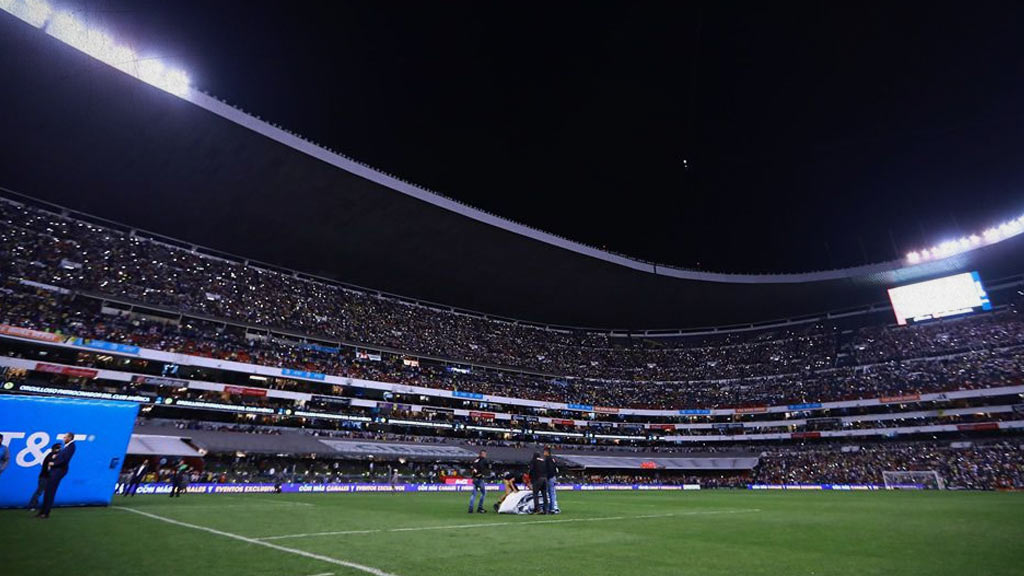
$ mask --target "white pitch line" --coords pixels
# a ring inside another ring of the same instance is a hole
[[[310,536],[344,535],[371,534],[385,532],[388,530],[382,529],[371,529],[367,530],[336,531],[328,532],[323,532],[277,536],[263,537],[256,539],[261,541],[282,539],[295,538]]]
[[[516,527],[540,524],[554,524],[584,522],[593,522],[690,516],[760,512],[760,509],[737,509],[735,510],[719,510],[697,511],[630,516],[621,516],[590,518],[577,518],[536,520],[466,524],[365,530],[337,531],[281,535],[258,538],[259,541],[264,541],[310,537],[402,532],[467,529],[502,526]]]
[[[397,576],[379,569],[360,564],[274,544],[247,537],[202,526],[188,523],[127,507],[116,506],[112,508],[123,510],[175,525],[202,531],[256,545],[324,562],[357,570],[378,576]]]

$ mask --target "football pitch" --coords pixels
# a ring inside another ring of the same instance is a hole
[[[115,497],[112,508],[57,509],[50,520],[35,520],[27,510],[0,511],[0,573],[6,575],[125,576],[194,574],[203,576],[426,575],[479,576],[566,575],[857,575],[1020,575],[1024,565],[1024,493],[901,492],[864,493],[707,491],[678,493],[559,493],[563,514],[556,516],[467,515],[465,494],[191,495],[173,500],[165,496]]]

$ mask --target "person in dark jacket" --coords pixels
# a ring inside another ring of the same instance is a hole
[[[546,514],[549,507],[548,503],[547,482],[547,466],[545,461],[540,453],[535,452],[530,464],[530,475],[532,482],[532,487],[534,507],[534,514]]]
[[[557,460],[553,457],[550,447],[544,447],[544,453],[546,476],[547,504],[548,504],[547,511],[550,514],[558,514],[560,511],[557,505],[556,490],[558,471],[558,465]]]
[[[75,455],[76,447],[74,434],[69,432],[62,437],[64,444],[62,449],[56,454],[51,463],[50,473],[44,495],[42,507],[36,517],[44,520],[48,518],[58,489],[61,482],[68,472],[71,461]]]
[[[475,498],[479,491],[479,500],[476,511],[479,513],[485,513],[484,502],[486,491],[485,478],[491,474],[492,465],[487,456],[486,450],[480,450],[478,457],[470,464],[470,471],[472,478],[473,486],[469,503],[469,513],[473,513]]]
[[[170,497],[179,497],[186,492],[189,482],[190,468],[183,460],[177,468],[172,478],[172,483]]]
[[[52,464],[54,459],[61,449],[61,443],[56,443],[51,446],[50,451],[43,460],[37,482],[37,488],[31,497],[28,506],[29,510],[36,510],[39,503],[39,499],[45,492],[50,475]]]
[[[8,447],[3,443],[3,436],[4,435],[0,434],[0,475],[8,467],[10,459],[10,451]]]
[[[140,484],[143,482],[148,470],[148,461],[144,460],[141,464],[132,470],[127,487],[124,492],[124,495],[134,497]]]

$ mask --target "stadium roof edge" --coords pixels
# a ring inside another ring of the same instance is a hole
[[[908,266],[900,259],[829,270],[783,273],[733,273],[702,271],[655,263],[601,249],[514,221],[467,204],[412,183],[322,146],[276,125],[249,114],[199,89],[190,89],[186,94],[178,96],[195,105],[234,123],[304,154],[400,193],[491,226],[566,250],[645,273],[677,279],[718,283],[747,284],[788,284],[848,279],[876,275],[903,269],[912,270],[911,277],[921,277],[951,269],[944,263],[959,254],[954,254]]]
[[[400,193],[491,226],[566,250],[638,271],[678,279],[723,283],[800,283],[843,279],[890,271],[903,265],[900,259],[840,269],[792,273],[732,273],[699,271],[651,262],[601,249],[520,223],[472,206],[412,183],[322,146],[274,124],[250,114],[198,89],[192,89],[180,97],[201,108],[290,148]]]

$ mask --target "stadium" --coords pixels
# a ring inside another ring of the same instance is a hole
[[[686,158],[671,160],[682,194],[750,208],[747,215],[669,212],[670,181],[622,144],[609,176],[609,215],[645,217],[619,230],[605,225],[596,199],[600,178],[580,175],[579,191],[558,191],[558,173],[509,161],[504,170],[530,173],[540,191],[522,193],[523,213],[553,211],[549,220],[513,218],[466,189],[510,190],[527,181],[453,159],[423,177],[457,184],[450,197],[332,148],[389,131],[364,111],[303,97],[301,79],[286,98],[237,59],[240,93],[273,93],[251,112],[217,94],[212,54],[204,77],[189,76],[200,48],[164,58],[155,46],[200,41],[244,54],[297,55],[289,40],[315,34],[261,38],[259,47],[226,47],[260,25],[290,27],[279,6],[251,6],[255,15],[212,33],[194,8],[67,0],[0,0],[0,136],[0,562],[2,574],[319,576],[718,574],[1020,574],[1024,547],[1024,195],[1020,194],[1021,85],[972,84],[988,115],[912,130],[908,146],[898,118],[863,140],[800,150],[849,158],[788,180],[760,179],[776,172],[745,158],[739,175],[730,156],[696,152],[702,121],[719,127],[742,107],[707,96],[721,75],[741,75],[743,66],[716,56],[768,16],[751,6],[745,17],[709,5],[631,10],[615,3],[554,8],[547,24],[494,7],[438,6],[372,7],[345,2],[346,17],[396,50],[307,64],[355,92],[364,83],[395,81],[365,71],[418,50],[445,55],[435,73],[454,63],[439,36],[400,40],[417,25],[477,38],[519,36],[525,21],[538,46],[508,48],[545,61],[553,50],[602,52],[565,29],[580,18],[634,47],[664,32],[685,46],[680,75],[693,112],[676,117],[686,135]],[[1020,7],[992,6],[990,12],[917,22],[918,14],[891,14],[894,37],[914,29],[919,69],[893,64],[911,94],[923,93],[944,25],[993,26],[973,55],[996,53],[1005,32],[1017,67],[1024,53],[1012,25]],[[431,165],[457,146],[473,159],[508,144],[435,134],[416,141],[416,126],[380,144],[385,158],[413,145]],[[294,108],[338,129],[313,138],[260,116]],[[826,38],[853,32],[837,24],[849,11],[779,16]],[[458,100],[464,119],[410,105],[408,115],[474,132],[474,106]],[[720,231],[684,248],[708,263],[667,260],[706,220]],[[547,71],[523,64],[494,72],[525,84],[546,82]],[[781,187],[827,174],[831,199],[815,184],[806,196],[786,196]],[[636,75],[627,91],[657,108],[660,96]],[[609,135],[618,119],[645,114],[625,106],[602,111]],[[339,35],[308,49],[339,58],[346,44]],[[941,193],[939,181],[977,183],[967,194]],[[764,130],[775,138],[798,122],[776,118]],[[791,249],[826,232],[823,251]],[[211,6],[211,21],[249,7]],[[712,184],[749,187],[748,195],[711,191]],[[750,51],[775,50],[786,41],[773,36]],[[580,162],[596,163],[582,130]],[[812,86],[830,82],[793,64]],[[402,69],[431,91],[430,74]],[[344,26],[324,7],[321,26]],[[465,17],[487,32],[466,32]]]

